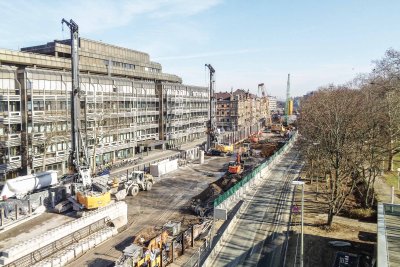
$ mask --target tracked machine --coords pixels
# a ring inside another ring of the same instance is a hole
[[[231,174],[235,175],[236,174],[241,174],[243,171],[243,162],[241,160],[241,152],[239,148],[239,150],[235,161],[230,161],[228,165],[228,173]]]
[[[93,209],[105,206],[109,204],[111,200],[110,192],[102,186],[93,183],[90,165],[87,150],[87,135],[84,141],[83,139],[82,122],[81,113],[81,98],[84,93],[80,88],[79,81],[79,57],[78,52],[79,40],[78,25],[71,19],[69,22],[63,19],[61,24],[65,24],[70,28],[71,36],[71,61],[72,79],[71,102],[71,150],[69,158],[69,169],[70,173],[69,178],[72,182],[72,195],[69,199],[73,204],[74,210],[87,209]],[[84,122],[86,123],[86,112],[85,114]]]

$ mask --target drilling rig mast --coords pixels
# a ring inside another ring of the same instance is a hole
[[[289,105],[290,99],[290,74],[288,74],[287,85],[286,103],[285,110],[285,124],[288,125],[289,123],[289,107],[290,103]]]
[[[85,93],[80,89],[79,72],[79,57],[78,53],[79,39],[79,26],[71,19],[69,22],[62,18],[62,24],[66,24],[70,28],[71,36],[71,69],[72,79],[71,102],[71,149],[69,159],[69,167],[73,174],[75,182],[76,199],[75,200],[78,204],[79,208],[84,208],[89,209],[96,208],[107,205],[110,201],[110,192],[97,192],[92,190],[92,180],[86,144],[82,141],[81,110],[81,96]]]
[[[210,93],[209,100],[209,110],[208,115],[207,136],[207,146],[206,148],[207,150],[211,148],[213,144],[216,140],[216,135],[217,133],[215,127],[215,112],[216,106],[214,93],[215,77],[215,70],[212,66],[211,64],[205,64],[205,65],[209,70],[209,75],[210,79],[209,81],[210,85],[209,95]]]

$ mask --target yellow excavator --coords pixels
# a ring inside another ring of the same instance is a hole
[[[81,125],[81,95],[85,92],[82,92],[79,86],[79,67],[78,46],[79,36],[78,31],[79,27],[73,20],[67,21],[63,18],[62,23],[64,23],[70,28],[71,36],[71,61],[72,79],[71,102],[71,152],[69,158],[69,168],[73,177],[72,190],[72,196],[68,199],[72,202],[74,210],[87,209],[93,209],[105,206],[109,204],[111,200],[111,196],[107,189],[100,186],[92,182],[91,171],[86,145],[87,141],[83,142],[82,137],[83,133]],[[86,113],[84,120],[86,124]]]

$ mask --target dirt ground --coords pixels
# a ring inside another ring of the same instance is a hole
[[[376,236],[377,226],[376,222],[366,222],[341,216],[335,216],[331,229],[326,229],[325,224],[327,220],[326,206],[323,202],[324,195],[320,193],[316,200],[316,185],[315,181],[311,185],[309,180],[305,180],[306,182],[304,196],[304,266],[333,266],[336,256],[336,252],[340,251],[360,255],[359,267],[368,266],[370,261],[374,256],[374,246],[376,243]],[[289,232],[289,239],[285,266],[295,266],[295,261],[298,265],[300,259],[299,255],[300,247],[301,218],[300,213],[292,213],[292,219],[291,228]],[[297,211],[301,212],[301,187],[295,191],[295,205],[299,207]],[[335,247],[330,244],[329,241],[346,241],[351,245],[343,247]],[[321,189],[322,182],[318,185]]]

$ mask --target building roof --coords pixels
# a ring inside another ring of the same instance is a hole
[[[245,91],[244,89],[236,89],[233,93],[234,96],[239,95],[241,96],[250,98],[255,99],[257,98],[257,95],[250,93],[249,90]]]
[[[219,93],[215,93],[215,98],[218,100],[229,100],[231,96],[231,94],[227,92],[217,92]]]

